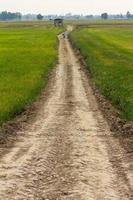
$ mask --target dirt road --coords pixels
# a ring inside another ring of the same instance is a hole
[[[108,126],[99,109],[92,91],[89,85],[87,77],[83,71],[67,39],[60,36],[59,57],[59,64],[56,70],[54,78],[52,79],[46,92],[48,97],[42,101],[41,107],[37,113],[36,120],[24,132],[20,132],[18,138],[13,147],[6,152],[0,160],[0,200],[126,200],[133,199],[132,192],[133,181],[130,154],[126,152],[122,147],[118,138],[113,136]]]

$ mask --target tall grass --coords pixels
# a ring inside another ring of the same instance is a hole
[[[72,41],[76,48],[80,49],[83,56],[87,64],[88,68],[91,73],[96,85],[104,96],[110,100],[114,106],[120,110],[120,114],[122,118],[129,120],[133,120],[133,28],[107,28],[101,29],[97,28],[93,29],[86,29],[88,28],[82,29],[80,28],[71,33],[70,37]]]
[[[30,104],[36,97],[39,93],[41,89],[46,83],[48,75],[51,70],[56,63],[57,59],[57,45],[58,47],[57,35],[61,30],[50,27],[52,28],[47,28],[29,28],[25,29],[21,28],[4,29],[0,29],[0,124],[10,119],[15,115],[19,113],[23,110],[25,106]]]

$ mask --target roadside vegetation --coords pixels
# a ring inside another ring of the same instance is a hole
[[[106,98],[110,100],[115,107],[120,110],[120,116],[125,119],[129,121],[133,121],[133,28],[115,28],[79,28],[74,31],[70,34],[70,38],[74,46],[78,49],[80,49],[82,55],[87,65],[88,69],[92,75],[92,77],[97,87],[100,91]]]
[[[4,26],[7,28],[0,29],[0,124],[10,119],[14,116],[22,111],[25,107],[33,102],[39,93],[42,87],[46,84],[49,73],[55,65],[57,61],[57,45],[58,47],[57,35],[61,30],[57,28],[49,27],[42,25],[42,28],[34,27],[33,23],[25,23],[9,23],[9,28],[6,22]],[[21,24],[22,25],[26,26],[26,28],[22,28]]]

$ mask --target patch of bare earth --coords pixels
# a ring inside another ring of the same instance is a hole
[[[132,193],[133,180],[132,173],[132,162],[131,158],[132,152],[127,152],[118,138],[114,136],[99,109],[86,75],[81,68],[82,67],[74,53],[67,38],[60,36],[59,39],[60,43],[59,48],[59,64],[55,73],[55,77],[51,80],[50,85],[46,92],[48,95],[46,99],[46,95],[42,98],[39,109],[33,122],[24,129],[18,131],[16,140],[11,148],[6,152],[1,148],[2,155],[0,161],[0,199],[5,200],[72,200],[128,200],[133,198]]]

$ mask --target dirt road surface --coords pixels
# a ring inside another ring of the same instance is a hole
[[[41,107],[37,113],[36,119],[24,132],[20,132],[16,142],[0,159],[0,200],[126,200],[133,199],[132,193],[133,179],[130,153],[125,152],[120,143],[119,138],[113,136],[109,128],[98,107],[96,100],[90,87],[86,76],[72,49],[68,40],[61,35],[59,38],[60,43],[59,48],[59,64],[56,69],[55,75],[50,84],[46,92],[48,96],[42,102]]]

